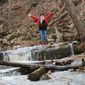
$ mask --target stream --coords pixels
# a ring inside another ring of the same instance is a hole
[[[34,82],[32,81],[27,80],[27,75],[19,75],[13,76],[15,75],[10,76],[6,76],[0,77],[0,85],[44,85],[42,84],[47,85],[85,85],[85,73],[72,72],[66,71],[62,71],[64,72],[56,72],[51,74],[52,78],[53,79],[46,80],[42,80]]]
[[[85,85],[85,73],[83,72],[71,72],[71,70],[65,71],[60,71],[52,73],[51,76],[52,79],[46,80],[42,80],[34,82],[27,79],[27,76],[29,75],[21,75],[21,73],[19,71],[19,67],[15,68],[14,67],[0,66],[0,85],[44,85],[42,84],[47,85],[54,85],[52,84],[57,85]],[[38,60],[33,58],[36,57],[35,52],[36,51],[47,48],[47,46],[43,46],[41,45],[39,46],[28,47],[18,48],[14,50],[10,50],[2,51],[3,55],[3,60],[8,61],[15,61],[25,63],[31,63],[29,62],[34,60],[35,63],[35,60]],[[73,43],[70,43],[64,48],[69,47],[70,51],[69,49],[69,56],[74,55]],[[60,48],[58,47],[60,46],[56,45],[57,47],[56,49]]]

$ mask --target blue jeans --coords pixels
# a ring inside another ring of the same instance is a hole
[[[40,36],[40,40],[43,41],[47,41],[47,30],[39,30]]]

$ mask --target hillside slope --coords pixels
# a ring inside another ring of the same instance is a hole
[[[73,40],[78,39],[77,34],[77,32],[68,13],[66,13],[66,10],[65,7],[62,12],[62,7],[60,10],[57,4],[58,3],[54,1],[56,0],[44,0],[44,2],[40,3],[42,0],[40,0],[38,4],[34,5],[31,1],[33,0],[13,0],[12,3],[12,28],[13,29],[9,29],[8,24],[9,24],[8,13],[9,6],[8,5],[8,1],[6,0],[0,0],[0,45],[1,49],[3,48],[5,49],[13,47],[19,45],[24,46],[28,46],[34,43],[34,42],[38,42],[39,40],[39,36],[36,23],[30,18],[28,16],[29,12],[30,13],[33,15],[39,16],[41,12],[41,3],[43,7],[43,10],[46,16],[49,12],[54,12],[55,14],[55,15],[51,20],[48,27],[49,28],[51,29],[48,29],[48,34],[51,35],[55,34],[55,30],[54,27],[58,27],[58,31],[63,35],[63,41]],[[81,1],[83,2],[79,2],[76,7],[76,8],[80,13],[84,21],[85,21],[85,1],[83,0]],[[65,13],[65,17],[64,15],[61,19],[58,19],[60,17],[64,14],[65,12],[66,14]],[[60,6],[63,6],[61,5],[63,4],[59,3]],[[75,2],[77,1],[75,0],[74,0]],[[58,20],[56,20],[57,18]],[[11,32],[9,31],[11,30]]]

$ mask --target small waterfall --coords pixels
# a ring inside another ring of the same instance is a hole
[[[69,43],[70,48],[71,52],[71,56],[74,56],[74,52],[73,43]]]
[[[41,49],[43,47],[41,46],[35,46],[31,47],[28,47],[18,48],[14,50],[9,50],[1,52],[3,53],[3,60],[8,61],[28,61],[33,60],[32,55],[32,51],[37,49]]]
[[[26,47],[22,48],[18,48],[14,50],[8,50],[3,52],[3,54],[4,58],[2,58],[6,61],[25,61],[32,60],[31,55],[31,51],[29,47]]]

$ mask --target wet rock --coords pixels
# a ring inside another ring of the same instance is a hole
[[[34,50],[33,53],[33,57],[35,60],[40,59],[38,60],[49,59],[56,59],[66,57],[71,55],[70,48],[68,44],[69,43],[64,43],[66,44],[62,44],[55,46],[52,47],[52,46],[46,48],[46,46],[44,49]]]
[[[33,50],[32,53],[32,57],[34,60],[38,60],[51,59],[55,59],[67,57],[72,55],[79,54],[83,53],[84,51],[78,49],[79,43],[77,41],[73,41],[73,42],[68,43],[70,42],[63,43],[65,42],[61,43],[53,44],[50,45],[50,43],[46,48],[46,46],[40,49]],[[73,52],[72,53],[72,51],[73,51]]]

